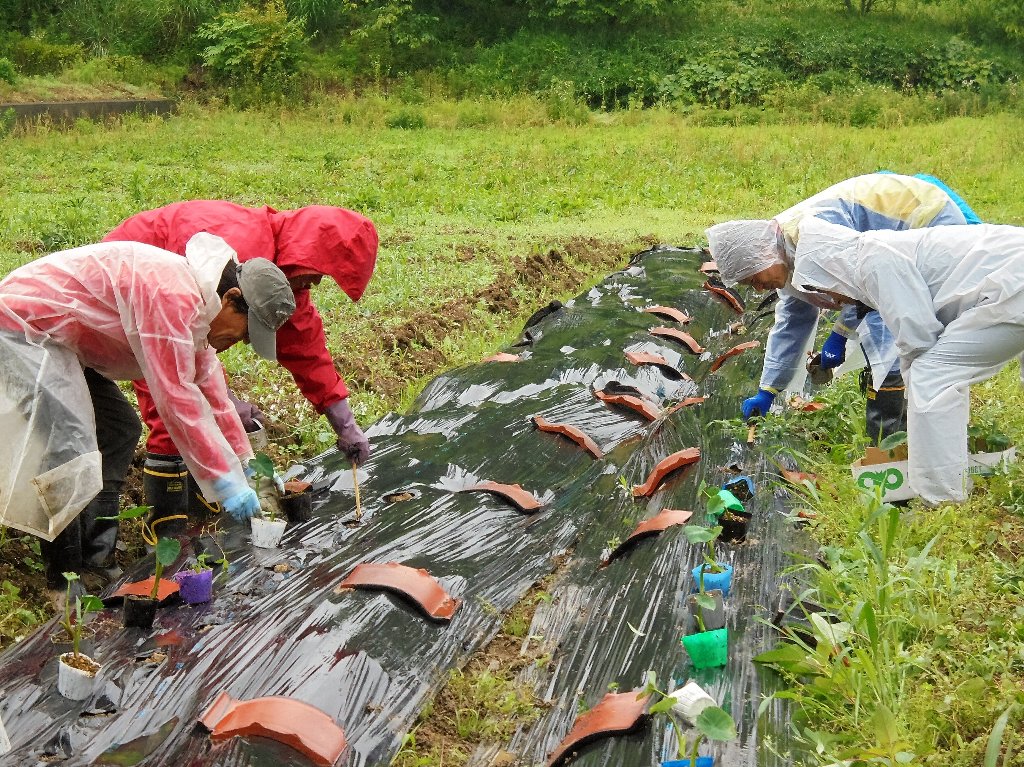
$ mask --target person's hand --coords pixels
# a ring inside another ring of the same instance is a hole
[[[836,368],[842,364],[845,360],[845,353],[847,338],[833,331],[828,337],[822,346],[821,353],[820,367],[824,370]]]
[[[252,432],[258,430],[262,425],[266,423],[266,417],[258,407],[252,404],[239,399],[235,395],[229,388],[228,395],[234,406],[237,413],[246,432]]]
[[[256,493],[250,487],[224,500],[222,503],[223,508],[237,521],[241,522],[251,518],[259,512],[260,508],[259,499]]]
[[[776,395],[770,391],[763,389],[759,389],[759,391],[753,396],[744,400],[742,404],[742,415],[744,420],[748,420],[752,417],[757,416],[763,416],[768,413],[775,399]]]
[[[337,443],[338,449],[358,466],[364,463],[370,455],[370,446],[366,436],[357,425],[346,398],[329,406],[324,413],[338,438]]]
[[[213,489],[223,508],[237,521],[244,521],[256,515],[260,511],[259,500],[255,491],[247,485],[238,483],[236,477],[229,475],[214,480]]]

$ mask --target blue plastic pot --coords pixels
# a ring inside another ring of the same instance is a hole
[[[733,569],[731,565],[720,563],[718,564],[724,568],[724,572],[718,573],[704,572],[704,590],[709,591],[715,589],[721,589],[724,596],[728,596],[730,592]],[[696,590],[700,590],[701,569],[706,567],[706,563],[701,563],[691,571]]]
[[[660,763],[662,767],[714,767],[714,758],[710,756],[698,756],[695,762],[690,759],[682,759],[664,760]]]

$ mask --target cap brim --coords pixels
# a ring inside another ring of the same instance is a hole
[[[276,331],[272,329],[260,321],[251,310],[248,314],[248,332],[249,342],[252,348],[260,357],[273,362],[277,362],[276,349]]]

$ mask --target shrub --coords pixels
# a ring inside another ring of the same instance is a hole
[[[77,44],[54,44],[34,37],[17,38],[10,48],[9,56],[23,75],[38,75],[57,74],[81,60],[85,54],[83,48]]]
[[[424,113],[420,109],[412,107],[402,107],[386,118],[385,123],[389,128],[406,129],[422,129],[426,127],[426,119]]]
[[[12,85],[16,84],[17,78],[17,72],[13,62],[4,57],[0,57],[0,80],[9,84]]]
[[[203,61],[220,81],[235,85],[250,86],[255,85],[271,92],[284,92],[290,88],[292,78],[297,72],[305,39],[302,30],[302,20],[290,20],[281,0],[269,0],[263,8],[245,4],[239,11],[222,13],[213,21],[202,26],[197,34],[199,38],[209,43],[200,53]]]

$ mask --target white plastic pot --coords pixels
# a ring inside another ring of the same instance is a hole
[[[702,688],[695,681],[690,681],[681,688],[670,693],[669,697],[675,698],[676,702],[672,707],[672,711],[691,724],[693,724],[702,711],[706,708],[717,705],[716,701]]]
[[[64,653],[59,657],[57,687],[61,695],[71,700],[84,700],[91,694],[96,675],[100,669],[100,665],[87,656],[79,654],[79,658],[84,658],[95,667],[91,673],[74,667],[67,664],[66,660],[72,657],[73,653]]]
[[[272,521],[259,517],[252,517],[251,522],[252,533],[251,538],[252,545],[259,548],[277,548],[284,533],[287,521],[283,519]]]

